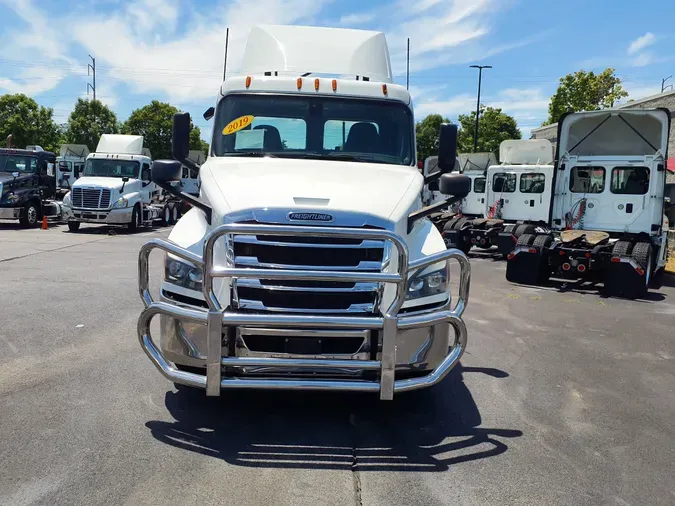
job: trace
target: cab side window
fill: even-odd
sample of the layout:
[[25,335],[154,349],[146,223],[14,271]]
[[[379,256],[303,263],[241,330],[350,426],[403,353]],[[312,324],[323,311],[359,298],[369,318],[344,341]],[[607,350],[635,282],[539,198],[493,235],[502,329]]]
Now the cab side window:
[[617,167],[612,170],[611,183],[611,192],[615,194],[643,195],[647,193],[649,188],[650,173],[648,167]]
[[142,166],[141,173],[141,180],[145,182],[149,182],[151,178],[150,166],[146,163],[145,162]]
[[474,193],[485,193],[486,181],[487,180],[483,177],[478,177],[474,179],[474,184],[473,189]]
[[522,174],[520,178],[520,193],[543,193],[545,186],[545,175],[542,173],[534,173],[532,174]]

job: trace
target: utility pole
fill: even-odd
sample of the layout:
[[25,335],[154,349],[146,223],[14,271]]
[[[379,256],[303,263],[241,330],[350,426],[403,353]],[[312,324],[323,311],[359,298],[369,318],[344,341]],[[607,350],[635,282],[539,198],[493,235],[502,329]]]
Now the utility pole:
[[491,69],[493,66],[485,65],[471,65],[470,68],[475,68],[479,69],[479,76],[478,87],[477,102],[476,117],[475,124],[474,147],[474,152],[477,152],[478,142],[479,123],[480,107],[480,100],[482,77],[482,69]]
[[406,72],[406,88],[408,91],[409,87],[409,83],[410,65],[410,38],[408,38],[407,41],[407,58],[406,63],[407,67]]
[[229,35],[229,28],[227,28],[226,31],[225,51],[224,58],[223,79],[223,81],[225,81],[226,75],[227,55],[228,51]]
[[88,77],[90,74],[90,70],[93,77],[93,85],[87,82],[87,96],[89,93],[89,89],[91,88],[93,95],[93,99],[96,100],[96,66],[95,59],[90,55],[88,56],[92,59],[92,63],[88,65]]
[[664,92],[667,87],[673,88],[673,85],[671,85],[665,86],[665,82],[669,79],[673,77],[672,75],[662,79],[661,92],[662,93]]

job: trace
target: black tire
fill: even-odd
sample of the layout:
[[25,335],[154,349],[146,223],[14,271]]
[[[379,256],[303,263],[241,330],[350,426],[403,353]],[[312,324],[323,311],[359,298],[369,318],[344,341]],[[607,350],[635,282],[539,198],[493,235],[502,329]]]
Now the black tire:
[[517,238],[518,238],[524,234],[534,234],[535,230],[535,229],[532,225],[528,225],[524,224],[522,225],[518,225],[515,229],[513,233]]
[[80,228],[80,224],[82,223],[75,221],[69,221],[68,224],[68,228],[70,232],[77,232]]
[[180,208],[179,204],[175,203],[174,204],[172,208],[172,216],[171,220],[173,226],[176,224],[180,217]]
[[40,212],[39,205],[34,201],[30,201],[24,205],[23,212],[20,217],[20,225],[25,228],[32,228],[37,226],[40,216]]
[[454,216],[448,220],[443,227],[443,230],[449,230],[453,228],[455,224],[460,218],[460,216]]
[[536,236],[532,234],[524,234],[520,236],[519,236],[517,241],[516,246],[528,246],[533,245],[534,239],[535,241]]
[[506,226],[505,224],[504,231],[506,233],[513,234],[514,230],[515,230],[516,226],[515,224],[507,224]]
[[647,293],[651,277],[651,273],[653,266],[653,252],[651,244],[647,242],[639,242],[634,245],[631,256],[645,270],[644,277],[645,281],[644,286],[644,291],[639,295],[643,295]]
[[138,205],[135,205],[132,212],[131,222],[127,224],[127,230],[130,232],[135,232],[139,228],[140,222],[140,210]]
[[472,221],[465,217],[461,218],[455,222],[452,228],[456,230],[462,230],[465,224]]
[[170,224],[171,212],[167,203],[165,205],[162,210],[162,216],[161,220],[163,225],[165,226],[169,226]]
[[543,249],[548,249],[551,245],[553,241],[552,237],[548,235],[537,235],[534,240],[532,244],[535,248],[536,247]]
[[623,257],[628,256],[630,251],[631,251],[632,243],[628,241],[622,241],[620,240],[615,243],[612,250],[612,256],[619,256]]

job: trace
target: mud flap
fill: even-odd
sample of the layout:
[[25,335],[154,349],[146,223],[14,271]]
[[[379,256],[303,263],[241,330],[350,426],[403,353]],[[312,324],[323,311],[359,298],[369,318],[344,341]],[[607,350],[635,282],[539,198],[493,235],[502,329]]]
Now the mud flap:
[[629,262],[612,263],[612,262],[608,264],[603,277],[605,291],[607,295],[623,297],[631,299],[639,298],[645,296],[648,290],[645,281],[645,275],[640,275]]
[[451,247],[458,248],[463,244],[463,235],[461,231],[457,230],[451,230],[447,230],[443,232],[443,237],[447,248]]
[[497,247],[499,252],[504,256],[508,255],[512,251],[516,244],[517,240],[513,234],[505,232],[499,232],[497,236]]
[[530,248],[528,249],[524,248],[508,258],[506,269],[506,278],[509,282],[526,285],[536,285],[541,284],[544,274],[548,268],[548,258],[547,254],[536,249],[536,253],[528,251],[536,248]]

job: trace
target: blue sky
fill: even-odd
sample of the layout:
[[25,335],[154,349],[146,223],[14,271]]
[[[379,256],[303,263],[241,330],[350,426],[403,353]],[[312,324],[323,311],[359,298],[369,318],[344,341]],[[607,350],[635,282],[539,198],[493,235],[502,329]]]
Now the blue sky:
[[609,65],[616,68],[632,98],[636,99],[660,92],[661,79],[675,73],[675,38],[670,23],[654,21],[675,19],[675,3],[671,0],[644,0],[638,3],[626,0],[568,0],[564,2],[545,0],[384,0],[242,0],[226,1],[196,0],[51,0],[0,0],[0,19],[4,20],[0,37],[0,93],[24,92],[42,105],[53,107],[58,122],[65,122],[77,97],[86,97],[88,54],[95,56],[97,65],[97,97],[110,106],[123,121],[132,110],[158,98],[190,112],[206,138],[212,128],[200,115],[214,101],[221,78],[225,28],[230,27],[229,71],[237,71],[248,30],[253,23],[305,24],[382,30],[386,33],[398,82],[405,84],[406,38],[411,39],[411,64],[410,87],[418,120],[430,113],[441,113],[452,119],[475,108],[477,76],[470,64],[489,64],[495,68],[484,72],[482,103],[499,107],[515,117],[526,136],[546,118],[548,101],[562,75],[581,69],[602,70]]

